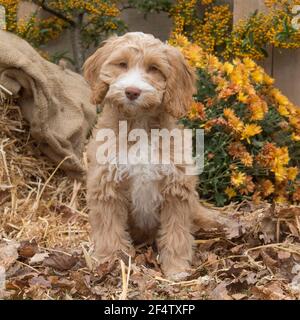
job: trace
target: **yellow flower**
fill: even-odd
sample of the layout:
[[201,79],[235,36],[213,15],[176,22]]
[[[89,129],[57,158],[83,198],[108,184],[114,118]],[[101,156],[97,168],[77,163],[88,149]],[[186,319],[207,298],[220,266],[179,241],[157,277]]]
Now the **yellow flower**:
[[300,141],[300,135],[296,134],[297,133],[292,133],[291,139],[294,141]]
[[239,70],[235,70],[230,74],[230,78],[233,83],[239,86],[243,86],[245,82],[245,78],[241,71]]
[[278,195],[275,199],[275,202],[279,204],[284,204],[288,202],[287,197],[282,194]]
[[189,44],[189,43],[188,39],[184,36],[180,34],[175,34],[174,37],[174,39],[172,39],[172,43],[175,45],[183,48],[188,46]]
[[253,71],[251,75],[253,79],[255,82],[260,84],[263,83],[264,79],[264,75],[262,71],[258,69],[254,71],[254,73]]
[[247,140],[249,144],[250,142],[249,138],[254,136],[262,132],[262,128],[258,125],[254,124],[248,124],[246,125],[245,125],[241,135],[241,140]]
[[271,90],[271,94],[279,105],[288,105],[289,103],[289,102],[288,98],[281,93],[279,89],[274,88]]
[[199,46],[191,44],[184,48],[183,49],[183,53],[185,57],[189,62],[191,65],[192,66],[199,68],[203,67],[203,52],[201,48]]
[[202,5],[206,5],[210,4],[215,0],[201,0]]
[[278,113],[279,111],[280,115],[285,116],[289,116],[290,114],[288,110],[285,105],[279,105],[278,108]]
[[247,69],[251,70],[255,68],[257,66],[255,62],[251,59],[248,57],[247,57],[243,59],[243,62]]
[[238,187],[245,184],[246,180],[246,176],[245,173],[240,172],[236,171],[238,172],[233,172],[232,176],[231,177],[231,184],[234,186]]
[[267,103],[258,97],[257,96],[253,96],[255,97],[251,99],[250,103],[249,108],[251,112],[251,118],[249,118],[253,121],[258,121],[263,120],[268,110],[268,106]]
[[230,199],[236,196],[237,194],[235,190],[231,187],[227,187],[225,190],[225,192],[227,195],[229,199]]
[[263,82],[267,85],[273,85],[274,83],[274,79],[270,77],[270,76],[265,73],[263,77]]
[[243,103],[247,103],[249,96],[242,92],[239,92],[238,96],[238,100]]
[[296,167],[291,167],[287,169],[287,176],[288,180],[293,181],[295,180],[299,172],[298,168]]
[[287,172],[286,168],[282,167],[284,166],[279,165],[272,167],[272,172],[274,172],[276,181],[281,182],[285,181],[287,178]]
[[227,62],[225,62],[223,66],[223,68],[224,72],[228,74],[229,75],[233,72],[234,68],[234,67],[231,63]]
[[276,150],[274,156],[274,166],[281,165],[283,166],[288,164],[290,160],[289,155],[288,148],[286,147],[282,147],[280,148],[276,148]]

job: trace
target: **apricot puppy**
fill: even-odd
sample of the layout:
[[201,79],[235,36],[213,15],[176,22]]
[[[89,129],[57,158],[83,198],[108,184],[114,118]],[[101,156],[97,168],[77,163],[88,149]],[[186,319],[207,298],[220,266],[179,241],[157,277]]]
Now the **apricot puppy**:
[[[196,222],[204,227],[212,227],[217,224],[214,220],[217,214],[200,207],[196,189],[197,177],[185,175],[184,164],[178,165],[171,161],[170,165],[140,164],[119,164],[114,161],[120,151],[119,132],[120,121],[126,121],[126,130],[141,129],[149,136],[152,129],[166,129],[170,131],[177,127],[177,120],[186,114],[192,102],[195,91],[195,74],[184,59],[180,51],[147,34],[139,33],[128,33],[123,36],[110,38],[87,60],[84,66],[85,77],[90,84],[93,92],[92,101],[102,105],[102,111],[88,147],[88,158],[89,164],[87,184],[88,203],[96,256],[101,263],[112,258],[119,249],[132,253],[134,243],[148,242],[156,241],[159,252],[159,257],[163,270],[168,277],[176,280],[185,277],[189,269],[193,251],[193,238],[192,233]],[[99,163],[96,151],[108,141],[96,141],[97,133],[102,129],[112,130],[117,139],[111,143],[111,149],[115,148],[118,153],[107,163]]]

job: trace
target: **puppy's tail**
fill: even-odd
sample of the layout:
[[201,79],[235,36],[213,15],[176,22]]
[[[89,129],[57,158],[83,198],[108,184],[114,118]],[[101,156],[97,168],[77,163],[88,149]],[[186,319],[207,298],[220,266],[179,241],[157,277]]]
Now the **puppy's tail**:
[[198,202],[195,206],[195,209],[193,217],[193,233],[197,233],[200,229],[201,230],[207,231],[216,230],[220,232],[223,232],[230,238],[238,237],[240,234],[240,225],[233,217],[229,217],[217,210],[205,207]]

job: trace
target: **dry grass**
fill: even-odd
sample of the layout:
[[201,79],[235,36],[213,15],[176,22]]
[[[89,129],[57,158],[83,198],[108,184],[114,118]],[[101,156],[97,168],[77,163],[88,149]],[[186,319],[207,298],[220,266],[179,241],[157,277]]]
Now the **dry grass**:
[[[29,240],[34,239],[42,246],[51,247],[61,246],[74,247],[79,247],[82,241],[88,241],[87,218],[84,189],[78,187],[78,183],[68,178],[49,162],[47,158],[39,153],[38,147],[29,136],[29,129],[23,121],[18,107],[12,106],[2,106],[0,110],[1,115],[0,120],[0,205],[1,214],[0,227],[2,237],[19,241],[25,239]],[[65,223],[69,217],[73,222]]]
[[[185,281],[176,284],[165,279],[157,262],[157,254],[153,248],[149,247],[140,248],[133,259],[121,252],[118,260],[99,266],[91,255],[92,247],[89,237],[89,229],[84,186],[68,178],[44,156],[40,154],[38,147],[30,137],[28,127],[22,118],[18,107],[1,104],[0,110],[0,298],[15,299],[166,299],[300,299],[300,207],[276,207],[269,204],[255,205],[251,203],[234,204],[223,209],[225,213],[241,220],[243,228],[241,236],[237,238],[225,237],[221,233],[200,234],[195,242],[197,247],[193,265],[193,274]],[[6,276],[6,287],[1,289],[1,273]]]

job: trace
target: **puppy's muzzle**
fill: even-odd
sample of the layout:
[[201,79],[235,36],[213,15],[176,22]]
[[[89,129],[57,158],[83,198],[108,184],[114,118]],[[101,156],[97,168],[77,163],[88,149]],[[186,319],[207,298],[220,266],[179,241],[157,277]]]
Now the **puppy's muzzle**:
[[137,99],[141,94],[142,92],[143,91],[138,88],[134,87],[127,87],[125,90],[126,97],[130,100],[133,101]]

